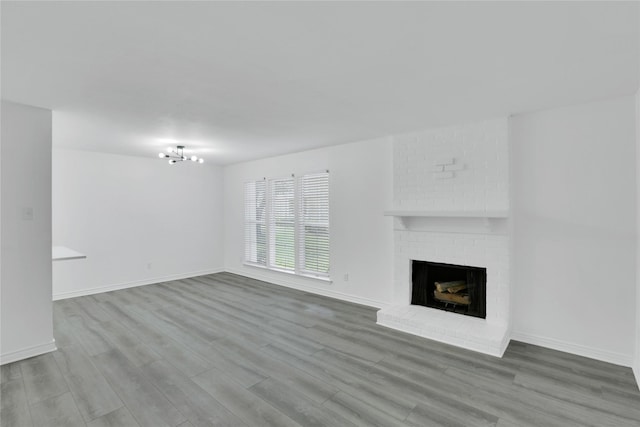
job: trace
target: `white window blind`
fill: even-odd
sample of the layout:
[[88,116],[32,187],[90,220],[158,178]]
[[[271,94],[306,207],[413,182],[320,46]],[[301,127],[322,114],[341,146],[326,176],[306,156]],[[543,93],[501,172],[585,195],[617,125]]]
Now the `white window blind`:
[[294,178],[270,180],[270,266],[277,269],[294,270],[296,265],[295,258],[295,220],[296,216],[295,207],[295,183]]
[[266,212],[267,208],[266,189],[266,180],[250,182],[245,183],[245,261],[247,262],[266,266],[267,260],[267,233]]
[[312,173],[296,177],[254,181],[245,183],[245,263],[305,276],[328,280],[330,271],[329,176],[328,172]]
[[302,273],[328,276],[329,271],[329,173],[304,174],[300,179],[300,197],[299,231],[298,235],[299,241],[298,247],[299,255],[299,268]]

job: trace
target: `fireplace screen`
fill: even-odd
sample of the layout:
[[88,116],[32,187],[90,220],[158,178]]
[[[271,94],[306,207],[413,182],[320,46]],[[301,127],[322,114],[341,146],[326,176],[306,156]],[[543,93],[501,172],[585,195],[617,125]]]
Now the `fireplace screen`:
[[481,318],[486,318],[486,268],[437,263],[412,260],[412,304],[425,306]]

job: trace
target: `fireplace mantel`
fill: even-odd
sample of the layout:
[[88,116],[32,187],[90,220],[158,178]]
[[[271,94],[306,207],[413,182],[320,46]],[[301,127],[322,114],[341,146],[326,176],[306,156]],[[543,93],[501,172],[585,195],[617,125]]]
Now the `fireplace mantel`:
[[507,211],[445,211],[423,210],[386,210],[384,213],[385,216],[401,217],[416,217],[449,218],[466,218],[499,219],[507,219],[509,215]]
[[507,211],[463,211],[459,210],[453,211],[415,210],[388,210],[384,212],[385,216],[392,216],[395,220],[394,230],[407,230],[427,232],[438,232],[484,234],[506,234],[508,231],[508,220],[509,216]]

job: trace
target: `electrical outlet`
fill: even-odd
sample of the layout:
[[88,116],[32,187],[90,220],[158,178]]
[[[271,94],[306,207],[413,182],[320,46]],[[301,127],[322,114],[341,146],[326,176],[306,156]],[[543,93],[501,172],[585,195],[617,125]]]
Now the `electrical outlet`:
[[148,263],[147,264],[147,269],[150,270],[152,269],[152,263],[150,262]]
[[23,207],[22,209],[21,216],[22,220],[27,221],[33,221],[34,219],[34,212],[33,207]]
[[346,281],[349,281],[349,274],[347,273],[345,273],[343,278],[345,282]]

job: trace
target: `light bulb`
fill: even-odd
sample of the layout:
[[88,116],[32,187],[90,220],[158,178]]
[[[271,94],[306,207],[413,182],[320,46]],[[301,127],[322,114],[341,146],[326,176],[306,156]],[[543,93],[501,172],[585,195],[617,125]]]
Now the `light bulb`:
[[198,156],[191,156],[191,161],[194,162],[197,160],[198,160]]
[[199,163],[203,163],[205,161],[201,158],[199,159],[198,160]]
[[170,161],[169,159],[169,164],[173,165],[174,164],[176,163],[176,160],[172,159]]
[[167,156],[163,153],[159,153],[159,157],[161,158],[165,158]]
[[167,153],[171,153],[173,152],[173,148],[170,147],[166,149]]

